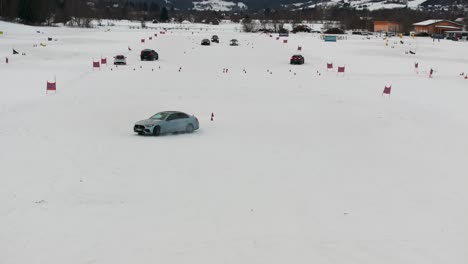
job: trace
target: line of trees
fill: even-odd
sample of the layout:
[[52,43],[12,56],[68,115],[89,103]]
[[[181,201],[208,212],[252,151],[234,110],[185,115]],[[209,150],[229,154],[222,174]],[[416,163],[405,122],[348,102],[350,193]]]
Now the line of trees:
[[6,20],[18,20],[26,24],[38,24],[67,23],[78,26],[89,26],[89,22],[93,19],[120,19],[143,20],[152,20],[169,21],[172,9],[162,6],[156,1],[151,2],[122,0],[0,0],[0,17]]
[[[176,11],[172,6],[166,7],[166,0],[39,0],[0,0],[0,17],[11,20],[18,19],[23,23],[32,24],[67,23],[77,26],[89,26],[92,19],[124,19],[145,21],[156,20],[163,22],[171,20],[178,22],[186,20],[193,22],[200,22],[216,24],[223,19],[229,19],[236,22],[246,19],[245,21],[261,21],[262,25],[269,24],[281,25],[283,23],[299,24],[303,21],[339,21],[344,29],[352,29],[373,30],[372,20],[390,20],[402,23],[402,31],[411,31],[413,23],[431,18],[448,19],[454,19],[467,14],[462,11],[419,11],[406,8],[394,9],[384,9],[371,11],[367,10],[357,10],[345,7],[318,5],[314,8],[307,8],[299,10],[273,9],[268,7],[258,10],[244,10],[231,12],[197,11],[184,9]],[[190,1],[185,0],[188,7]],[[176,0],[178,4],[183,0]],[[468,18],[464,21],[468,24]]]

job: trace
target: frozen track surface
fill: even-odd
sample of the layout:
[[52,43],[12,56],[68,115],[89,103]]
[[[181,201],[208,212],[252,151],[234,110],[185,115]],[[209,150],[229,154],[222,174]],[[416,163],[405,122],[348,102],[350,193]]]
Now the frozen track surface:
[[[265,35],[237,33],[230,25],[193,30],[174,30],[151,41],[147,38],[160,30],[132,30],[117,26],[106,33],[105,29],[81,30],[62,28],[34,28],[0,22],[0,29],[7,33],[0,38],[0,77],[2,81],[0,91],[0,264],[46,263],[254,263],[389,264],[440,263],[463,264],[468,262],[468,198],[467,187],[468,133],[467,111],[468,81],[460,78],[459,72],[467,72],[466,43],[404,39],[405,44],[385,47],[383,40],[354,37],[335,43],[324,43],[314,35],[292,35],[287,45]],[[180,110],[198,116],[202,128],[194,134],[144,137],[134,135],[132,127],[135,122],[163,110]],[[128,56],[129,65],[124,67],[103,66],[101,71],[91,71],[92,60],[104,56],[109,60],[119,52]],[[157,49],[161,58],[156,62],[139,62],[139,51],[145,47]],[[292,67],[287,62],[298,46],[302,46],[306,64]],[[214,33],[220,36],[222,43],[203,48],[198,42]],[[45,83],[57,76],[58,93],[45,95]],[[44,47],[32,48],[48,36],[59,39]],[[383,86],[392,84],[391,98],[381,97]],[[336,76],[337,65],[346,65],[346,75]],[[228,47],[230,38],[240,39],[241,47]],[[10,56],[12,46],[27,56]],[[334,62],[335,72],[326,72],[325,64]],[[413,62],[420,62],[420,74],[414,74]],[[436,70],[434,79],[426,78],[431,67]],[[409,57],[404,50],[417,50],[416,56]],[[10,64],[4,64],[3,56],[9,56]],[[212,111],[216,121],[208,121]],[[229,68],[229,74],[222,74],[223,68]]]

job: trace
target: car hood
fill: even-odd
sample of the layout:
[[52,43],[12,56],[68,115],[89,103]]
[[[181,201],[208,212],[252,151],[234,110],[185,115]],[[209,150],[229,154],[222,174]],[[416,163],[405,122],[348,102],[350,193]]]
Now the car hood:
[[144,119],[146,120],[141,120],[135,123],[137,125],[143,125],[156,124],[162,122],[162,120],[152,119]]

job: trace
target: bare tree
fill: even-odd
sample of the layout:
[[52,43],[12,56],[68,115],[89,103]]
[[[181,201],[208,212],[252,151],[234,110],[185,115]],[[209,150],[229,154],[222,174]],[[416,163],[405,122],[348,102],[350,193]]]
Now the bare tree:
[[242,23],[243,31],[246,32],[253,32],[254,30],[254,25],[253,20],[249,17],[248,16],[244,18],[241,23]]

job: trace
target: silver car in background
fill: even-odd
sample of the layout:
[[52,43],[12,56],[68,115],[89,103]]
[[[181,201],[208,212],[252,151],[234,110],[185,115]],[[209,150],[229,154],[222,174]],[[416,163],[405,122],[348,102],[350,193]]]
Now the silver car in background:
[[140,135],[151,135],[158,136],[162,134],[169,133],[175,133],[182,132],[191,133],[195,130],[199,129],[199,124],[198,120],[195,116],[191,116],[185,113],[176,111],[163,111],[165,112],[160,112],[147,119],[136,122],[134,126],[134,131]]
[[230,40],[230,46],[239,46],[239,41],[237,39],[234,39]]

